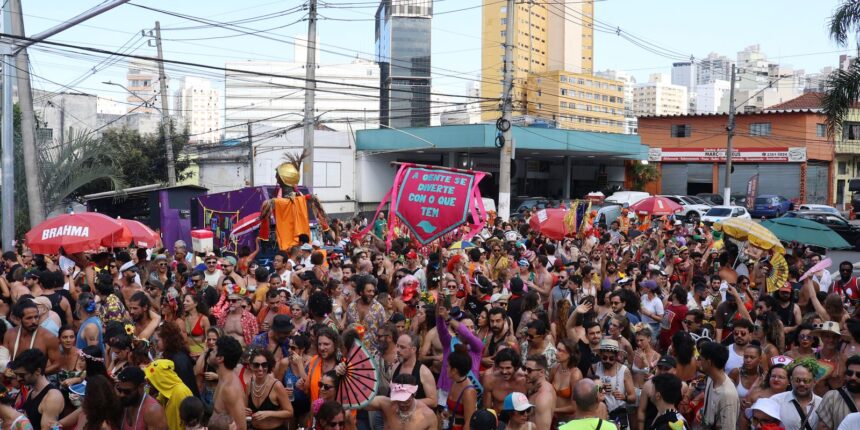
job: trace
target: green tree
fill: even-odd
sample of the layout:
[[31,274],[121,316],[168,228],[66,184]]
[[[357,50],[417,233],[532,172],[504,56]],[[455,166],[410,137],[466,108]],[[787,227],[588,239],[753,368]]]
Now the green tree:
[[633,179],[633,190],[640,191],[644,190],[644,186],[649,183],[655,181],[660,178],[660,173],[656,166],[652,164],[644,164],[636,163],[632,165]]
[[[158,134],[141,134],[135,130],[124,127],[105,130],[102,135],[102,140],[114,150],[119,153],[120,164],[123,175],[129,187],[133,187],[158,183],[167,183],[168,179],[166,158],[163,135],[160,129]],[[175,168],[177,181],[187,179],[190,174],[189,169],[191,162],[187,157],[177,156],[183,152],[189,141],[187,129],[178,134],[171,123],[171,141],[175,158]]]
[[[827,118],[827,127],[829,136],[834,136],[838,133],[842,123],[848,114],[849,108],[860,99],[860,58],[855,58],[846,70],[839,69],[833,72],[827,79],[827,90],[822,100],[822,109]],[[860,45],[860,0],[845,0],[836,10],[830,20],[829,27],[830,37],[839,45],[845,47],[852,38]]]

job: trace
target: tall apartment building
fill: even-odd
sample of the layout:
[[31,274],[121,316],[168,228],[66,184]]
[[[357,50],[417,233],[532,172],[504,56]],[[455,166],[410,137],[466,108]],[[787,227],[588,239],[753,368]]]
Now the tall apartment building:
[[720,55],[716,53],[711,53],[703,59],[698,60],[697,69],[697,84],[707,84],[719,80],[730,81],[731,73],[731,67],[734,61],[725,56]]
[[687,87],[671,84],[669,78],[664,74],[652,74],[649,79],[649,83],[638,84],[634,87],[633,104],[633,110],[637,116],[670,115],[687,115],[688,107]]
[[636,134],[638,131],[638,121],[633,110],[633,93],[636,80],[632,74],[626,72],[614,70],[597,71],[594,76],[622,82],[623,86],[624,116],[625,125],[624,134]]
[[697,64],[693,62],[676,62],[672,64],[671,77],[671,83],[673,84],[687,87],[688,92],[694,92],[697,84],[698,84],[697,68]]
[[185,77],[181,86],[174,96],[175,107],[173,113],[181,119],[181,125],[188,128],[189,138],[190,143],[215,143],[220,141],[221,129],[220,90],[213,88],[210,80],[196,77]]
[[620,81],[597,77],[587,74],[572,74],[562,71],[551,71],[529,75],[527,88],[528,106],[528,115],[555,120],[558,128],[603,132],[624,133],[625,129],[624,112],[624,84]]
[[[564,71],[569,74],[573,73],[590,75],[593,71],[593,33],[594,1],[559,0],[552,2],[519,2],[514,12],[514,31],[513,86],[512,95],[514,116],[526,115],[528,111],[526,86],[530,73],[539,74],[549,71]],[[482,19],[482,75],[481,96],[500,100],[503,94],[502,83],[504,75],[504,48],[507,20],[507,4],[492,0],[483,0]],[[500,117],[500,103],[495,101],[484,103],[482,107],[482,120],[490,120]]]
[[429,126],[431,114],[431,36],[432,0],[381,0],[375,16],[376,59],[380,69],[379,80],[377,84],[380,88],[379,112],[380,124],[396,128]]
[[143,113],[158,113],[161,101],[159,94],[160,89],[158,67],[157,63],[154,61],[139,59],[131,59],[128,64],[127,75],[127,88],[134,94],[128,94],[126,100],[129,104],[127,108],[127,112]]
[[[225,111],[224,139],[233,139],[247,136],[247,122],[253,122],[284,130],[302,125],[304,115],[304,80],[306,64],[303,56],[294,55],[300,62],[270,62],[248,61],[226,63],[224,67],[248,72],[226,72],[225,79],[224,107]],[[378,127],[379,103],[377,98],[380,72],[377,64],[364,60],[356,60],[349,64],[329,65],[319,65],[316,71],[317,89],[315,96],[315,111],[320,123],[326,127],[338,131],[346,131]],[[297,45],[296,50],[304,49]]]
[[699,114],[710,113],[720,113],[720,105],[724,95],[728,93],[730,89],[730,81],[717,80],[711,83],[696,85],[696,105],[695,112]]

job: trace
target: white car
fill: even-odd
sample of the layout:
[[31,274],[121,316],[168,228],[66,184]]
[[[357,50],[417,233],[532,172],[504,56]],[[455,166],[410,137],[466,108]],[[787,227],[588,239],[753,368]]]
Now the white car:
[[747,209],[741,206],[715,206],[710,208],[710,210],[701,217],[701,221],[707,224],[711,224],[724,221],[730,218],[734,218],[751,219],[751,216]]
[[683,210],[677,214],[694,224],[698,224],[703,215],[713,207],[700,197],[694,196],[670,195],[661,195],[664,197],[682,206]]
[[842,214],[835,208],[831,206],[818,204],[802,204],[797,207],[796,210],[806,210],[818,212],[824,212],[836,215],[842,216]]
[[610,196],[605,199],[605,202],[615,204],[621,205],[623,207],[628,207],[633,204],[650,196],[650,194],[646,192],[632,191],[617,191]]

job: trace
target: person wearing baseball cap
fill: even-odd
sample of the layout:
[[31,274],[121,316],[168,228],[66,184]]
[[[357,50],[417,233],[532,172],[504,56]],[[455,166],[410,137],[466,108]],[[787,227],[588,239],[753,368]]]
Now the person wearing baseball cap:
[[[639,398],[638,409],[638,414],[641,420],[646,426],[657,418],[657,413],[660,409],[655,394],[657,391],[655,388],[655,378],[650,378],[643,384]],[[676,375],[677,360],[673,356],[665,355],[658,360],[655,373],[657,376],[666,374],[671,375]],[[682,383],[682,387],[686,387],[686,383]]]
[[423,430],[436,430],[438,426],[438,420],[434,411],[424,403],[416,400],[415,395],[418,390],[418,382],[412,374],[400,374],[393,377],[390,387],[390,397],[382,396],[377,396],[364,408],[369,411],[380,411],[383,415],[383,420],[387,428],[396,429]]
[[502,421],[506,423],[506,429],[526,429],[529,422],[529,417],[533,415],[535,406],[530,403],[526,395],[520,392],[512,392],[505,397],[502,409]]
[[600,362],[596,365],[594,374],[600,381],[601,388],[605,394],[605,401],[611,420],[618,419],[627,422],[627,406],[636,399],[632,375],[622,364],[618,363],[618,357],[620,350],[618,341],[611,339],[601,339],[599,347]]

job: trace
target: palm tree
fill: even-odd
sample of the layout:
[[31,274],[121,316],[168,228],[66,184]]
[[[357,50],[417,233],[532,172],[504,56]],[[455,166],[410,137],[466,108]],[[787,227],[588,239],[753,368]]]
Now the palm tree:
[[[840,126],[848,114],[850,107],[860,99],[860,58],[855,58],[846,70],[838,69],[827,78],[827,90],[822,100],[822,109],[827,118],[827,125],[828,135],[835,136],[839,131]],[[847,46],[851,35],[859,45],[860,43],[860,0],[845,0],[836,10],[830,20],[830,37],[840,46]]]
[[59,208],[78,195],[85,186],[96,185],[103,190],[107,189],[118,190],[125,188],[125,184],[120,163],[121,158],[113,146],[104,141],[95,133],[89,132],[74,132],[67,142],[61,143],[52,148],[43,148],[40,152],[40,167],[42,188],[42,197],[46,211],[50,212]]

